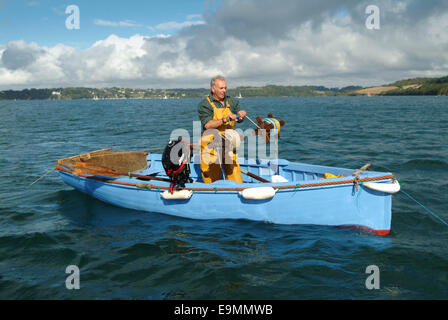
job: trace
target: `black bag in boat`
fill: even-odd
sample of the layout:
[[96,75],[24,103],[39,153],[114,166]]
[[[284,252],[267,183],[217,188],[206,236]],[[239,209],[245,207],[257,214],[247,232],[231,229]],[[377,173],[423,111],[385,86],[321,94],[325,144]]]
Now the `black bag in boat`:
[[194,181],[189,177],[190,173],[190,165],[191,154],[189,145],[183,141],[181,137],[179,137],[178,140],[170,140],[167,146],[166,146],[162,155],[162,164],[168,177],[169,177],[171,181],[170,192],[173,193],[175,186],[185,187],[185,183],[190,183]]

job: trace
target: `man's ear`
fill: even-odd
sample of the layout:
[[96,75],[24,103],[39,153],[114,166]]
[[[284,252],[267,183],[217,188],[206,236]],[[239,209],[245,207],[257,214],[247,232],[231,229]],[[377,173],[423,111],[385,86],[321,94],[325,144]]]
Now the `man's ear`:
[[284,126],[285,122],[286,121],[282,120],[280,122],[280,126]]

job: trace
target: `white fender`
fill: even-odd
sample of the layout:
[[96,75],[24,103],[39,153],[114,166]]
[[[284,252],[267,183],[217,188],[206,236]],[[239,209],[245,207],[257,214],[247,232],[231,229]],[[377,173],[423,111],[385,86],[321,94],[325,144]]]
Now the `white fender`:
[[253,200],[262,200],[269,199],[274,197],[277,190],[271,187],[257,187],[255,188],[248,188],[243,190],[240,194],[243,198]]
[[171,194],[167,189],[165,192],[161,193],[161,196],[166,200],[185,200],[191,198],[193,191],[191,190],[177,190],[172,193],[174,194]]
[[394,194],[400,191],[400,185],[398,181],[394,179],[394,182],[389,184],[384,183],[380,183],[366,182],[362,185],[370,189],[386,193],[393,194]]
[[280,175],[273,175],[271,178],[271,182],[277,183],[288,182],[288,180],[282,176]]

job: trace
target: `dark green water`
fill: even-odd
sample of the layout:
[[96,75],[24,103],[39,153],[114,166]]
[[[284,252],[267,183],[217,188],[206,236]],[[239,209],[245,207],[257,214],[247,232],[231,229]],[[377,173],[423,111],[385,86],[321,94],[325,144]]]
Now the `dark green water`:
[[[31,187],[30,183],[55,166],[56,159],[107,147],[126,150],[137,150],[164,146],[173,128],[184,128],[192,132],[192,121],[197,119],[196,111],[197,99],[181,100],[53,101],[0,101],[0,299],[448,299],[448,228],[400,193],[393,197],[392,231],[388,237],[380,237],[356,230],[317,226],[286,226],[240,220],[199,221],[121,209],[100,202],[70,188],[53,172]],[[252,118],[270,113],[287,122],[280,135],[290,143],[280,143],[280,157],[295,161],[355,168],[371,161],[375,170],[390,170],[398,176],[403,189],[448,221],[448,97],[342,97],[338,98],[264,98],[242,99],[241,103]],[[80,290],[68,290],[65,286],[67,265],[77,265],[80,270]],[[368,290],[365,285],[368,265],[377,265],[380,272],[380,290]],[[250,128],[247,120],[240,128]]]

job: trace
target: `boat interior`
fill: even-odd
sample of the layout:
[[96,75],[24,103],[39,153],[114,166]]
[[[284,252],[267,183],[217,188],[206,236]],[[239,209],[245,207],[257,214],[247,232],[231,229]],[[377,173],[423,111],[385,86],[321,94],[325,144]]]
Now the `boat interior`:
[[[335,176],[344,175],[352,176],[353,170],[316,166],[289,162],[288,160],[280,159],[273,160],[265,159],[255,159],[239,158],[239,162],[242,173],[243,183],[259,183],[261,182],[242,172],[247,171],[255,175],[271,182],[311,181],[311,180],[324,179],[326,173],[334,174]],[[156,174],[165,177],[165,173],[162,164],[160,155],[153,154],[148,156],[151,165],[148,169],[141,170],[139,174],[152,175]],[[194,155],[189,166],[191,171],[190,176],[195,182],[203,182],[200,167],[200,155]],[[221,175],[222,180],[226,179]]]
[[[141,175],[149,175],[166,178],[167,176],[163,167],[161,158],[161,154],[156,154],[138,151],[113,151],[109,149],[105,149],[58,160],[58,164],[63,166],[75,172],[81,172],[86,174],[104,176],[115,177],[124,176],[130,173]],[[279,183],[297,181],[315,181],[321,179],[351,177],[353,172],[357,169],[352,169],[313,165],[288,161],[283,159],[253,159],[239,158],[240,166],[242,170],[243,183],[261,183],[256,179],[243,172],[246,171],[271,182]],[[197,154],[192,156],[190,164],[190,177],[195,182],[202,182],[200,167],[200,156]],[[368,171],[369,175],[376,173],[372,171]],[[367,172],[363,172],[360,176],[364,176]],[[225,176],[221,178],[225,181]]]

